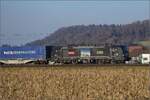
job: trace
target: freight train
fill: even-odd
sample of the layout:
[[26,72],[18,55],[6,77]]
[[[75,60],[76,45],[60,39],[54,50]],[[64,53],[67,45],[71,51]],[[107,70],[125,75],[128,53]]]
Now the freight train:
[[123,63],[127,60],[128,56],[128,52],[125,46],[108,46],[105,45],[101,46],[60,46],[30,46],[12,47],[0,47],[0,63],[3,64],[49,64],[47,63],[52,64],[58,63],[65,64],[104,64],[109,63],[113,64],[114,63]]

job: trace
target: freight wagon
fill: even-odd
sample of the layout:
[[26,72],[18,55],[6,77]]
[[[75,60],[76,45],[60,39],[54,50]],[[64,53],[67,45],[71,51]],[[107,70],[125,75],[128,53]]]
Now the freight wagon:
[[51,58],[52,57],[54,53],[52,52],[53,48],[52,46],[23,46],[21,47],[0,47],[0,63],[3,64],[21,64],[32,63],[36,63],[40,64],[43,63],[47,63],[47,60]]

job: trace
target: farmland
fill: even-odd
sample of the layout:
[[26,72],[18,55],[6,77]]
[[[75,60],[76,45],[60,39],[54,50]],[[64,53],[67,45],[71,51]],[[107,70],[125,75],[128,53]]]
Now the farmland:
[[77,66],[70,66],[72,67],[66,65],[65,67],[61,66],[41,67],[22,67],[20,64],[20,67],[13,67],[13,64],[12,67],[0,67],[0,100],[149,100],[150,98],[150,67],[148,66],[112,66],[114,67],[107,66],[103,67],[97,66],[84,66],[84,67],[79,65]]

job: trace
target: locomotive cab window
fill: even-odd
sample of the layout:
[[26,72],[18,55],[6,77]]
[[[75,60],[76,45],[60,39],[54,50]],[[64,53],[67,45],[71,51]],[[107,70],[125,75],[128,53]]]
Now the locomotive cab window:
[[143,60],[148,60],[148,58],[143,58]]

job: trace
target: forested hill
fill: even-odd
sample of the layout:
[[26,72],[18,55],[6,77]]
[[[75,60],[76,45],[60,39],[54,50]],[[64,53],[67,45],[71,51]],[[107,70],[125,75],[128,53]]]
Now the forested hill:
[[27,45],[73,45],[92,45],[96,44],[98,45],[107,43],[110,44],[131,44],[131,43],[143,40],[150,40],[150,20],[143,20],[145,21],[140,21],[134,22],[130,24],[122,25],[113,25],[115,24],[109,25],[89,25],[87,26],[83,25],[79,25],[67,27],[64,27],[59,29],[52,34],[43,39],[34,41],[30,43],[26,44]]

